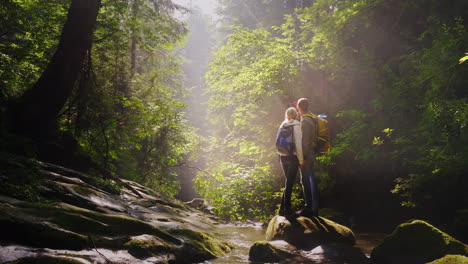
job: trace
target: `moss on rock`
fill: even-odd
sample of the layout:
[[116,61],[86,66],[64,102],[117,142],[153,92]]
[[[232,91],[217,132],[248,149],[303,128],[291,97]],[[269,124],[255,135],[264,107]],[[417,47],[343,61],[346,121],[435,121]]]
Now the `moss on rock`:
[[275,216],[269,223],[266,234],[266,240],[284,240],[293,245],[299,248],[310,249],[321,244],[337,242],[344,243],[350,245],[354,245],[356,240],[354,233],[349,228],[322,217],[314,217],[310,218],[304,217],[299,217],[291,220],[281,216]]
[[158,256],[165,253],[169,253],[171,250],[171,246],[164,241],[154,236],[146,235],[142,235],[140,236],[136,236],[131,238],[131,240],[124,244],[130,254],[138,258],[145,258],[153,256]]
[[28,215],[19,215],[17,208],[1,208],[0,213],[0,225],[4,231],[0,239],[1,240],[7,242],[9,241],[25,245],[54,248],[71,249],[78,250],[86,248],[88,244],[86,236],[66,230],[44,219],[33,218]]
[[[147,188],[126,180],[122,180],[125,186],[131,186],[139,192],[143,198],[139,197],[129,190],[123,189],[121,195],[112,195],[96,183],[93,177],[71,170],[50,164],[33,161],[35,167],[30,171],[44,179],[39,186],[39,194],[41,203],[28,202],[24,197],[12,195],[18,188],[22,188],[23,181],[12,187],[13,192],[2,192],[4,196],[0,196],[0,223],[1,229],[0,242],[8,247],[22,246],[21,252],[17,252],[16,258],[27,257],[14,263],[73,263],[74,259],[85,262],[91,261],[78,257],[80,251],[88,252],[92,249],[98,249],[109,253],[120,251],[127,263],[137,263],[136,259],[154,259],[158,261],[176,263],[186,263],[201,262],[225,254],[231,250],[232,244],[215,239],[209,234],[195,230],[207,231],[215,229],[206,216],[196,214],[182,203],[171,198],[162,196]],[[19,174],[14,168],[22,168],[25,161],[10,161],[12,167],[11,174]],[[0,181],[8,178],[9,174],[5,173],[5,177],[0,177]],[[43,255],[60,255],[55,258]],[[30,170],[25,170],[22,174],[26,175]],[[30,257],[37,254],[44,256]],[[71,256],[63,256],[64,252]],[[2,176],[5,171],[0,169]],[[28,169],[30,164],[25,165]]]
[[281,249],[273,245],[266,241],[257,241],[250,247],[249,254],[249,260],[255,262],[279,262],[293,257],[295,256],[288,252]]
[[447,255],[442,258],[441,258],[426,264],[468,264],[468,257],[460,255]]
[[176,263],[202,262],[206,260],[212,259],[230,252],[234,245],[228,242],[222,241],[217,240],[207,233],[202,232],[189,229],[174,229],[169,232],[173,235],[181,238],[184,242],[183,247],[175,248],[174,253],[177,259]]
[[442,257],[447,254],[453,254],[468,255],[468,246],[464,244],[426,222],[419,220],[414,220],[407,223],[400,224],[393,233],[386,237],[383,242],[372,251],[371,258],[375,263],[425,263]]
[[[104,214],[65,204],[43,205],[22,202],[20,207],[12,206],[4,207],[0,207],[0,225],[6,228],[7,232],[0,240],[7,241],[13,241],[17,243],[33,246],[68,249],[83,249],[90,246],[90,238],[91,236],[96,246],[100,246],[112,248],[122,247],[126,240],[122,238],[144,234],[148,234],[156,236],[166,241],[175,245],[181,245],[182,241],[150,224],[137,219],[125,216]],[[116,236],[115,240],[111,236]]]

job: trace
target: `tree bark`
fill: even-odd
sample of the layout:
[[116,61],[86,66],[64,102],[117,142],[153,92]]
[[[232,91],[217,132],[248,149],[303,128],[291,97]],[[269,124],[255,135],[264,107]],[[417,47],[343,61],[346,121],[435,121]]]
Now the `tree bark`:
[[67,19],[62,31],[59,43],[56,51],[44,72],[32,88],[26,91],[20,99],[10,108],[10,123],[14,132],[25,134],[34,138],[47,136],[55,127],[58,115],[73,91],[75,84],[84,63],[86,54],[91,48],[94,27],[96,23],[101,0],[72,0]]

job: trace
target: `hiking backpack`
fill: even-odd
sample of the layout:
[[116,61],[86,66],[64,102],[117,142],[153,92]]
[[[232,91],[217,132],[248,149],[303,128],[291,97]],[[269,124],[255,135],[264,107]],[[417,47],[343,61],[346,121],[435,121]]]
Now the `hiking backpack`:
[[330,151],[329,130],[328,124],[327,117],[326,115],[321,114],[317,116],[313,114],[305,114],[304,117],[308,116],[315,120],[317,127],[317,135],[316,144],[314,144],[316,147],[316,153],[326,153]]
[[293,134],[294,134],[293,130],[294,125],[287,126],[281,125],[278,130],[276,138],[276,146],[278,154],[282,156],[288,156],[293,155],[295,147]]

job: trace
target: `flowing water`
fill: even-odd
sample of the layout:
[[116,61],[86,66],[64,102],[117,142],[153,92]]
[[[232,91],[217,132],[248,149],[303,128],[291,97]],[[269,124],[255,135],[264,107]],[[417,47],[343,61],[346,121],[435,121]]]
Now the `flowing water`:
[[[203,264],[227,264],[250,263],[248,259],[248,255],[250,247],[254,242],[258,241],[265,240],[265,236],[266,228],[260,224],[242,225],[235,225],[231,224],[229,225],[223,225],[219,228],[219,232],[217,236],[219,239],[231,242],[237,246],[231,253],[213,260],[203,262]],[[365,255],[369,258],[372,249],[382,241],[385,234],[381,233],[355,233],[357,239],[356,242],[356,247],[360,248]],[[345,264],[343,263],[332,263],[335,264]]]
[[229,264],[246,263],[250,263],[248,259],[248,254],[250,247],[254,242],[258,241],[265,240],[265,233],[266,229],[261,224],[239,225],[234,225],[224,225],[220,226],[219,231],[217,238],[233,243],[236,247],[232,252],[224,256],[222,256],[216,259],[204,262],[204,264]]

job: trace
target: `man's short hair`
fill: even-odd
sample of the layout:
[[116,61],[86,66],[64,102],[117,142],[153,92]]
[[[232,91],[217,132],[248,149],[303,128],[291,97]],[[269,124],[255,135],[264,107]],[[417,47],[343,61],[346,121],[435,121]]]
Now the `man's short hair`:
[[298,100],[297,105],[300,108],[304,111],[306,112],[308,111],[309,103],[307,98],[302,98]]

